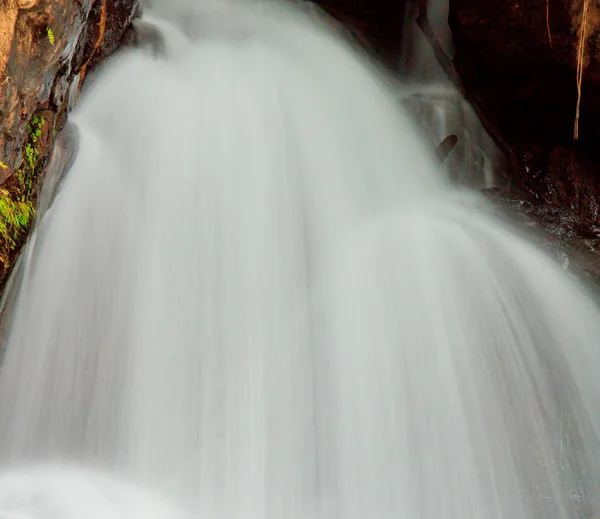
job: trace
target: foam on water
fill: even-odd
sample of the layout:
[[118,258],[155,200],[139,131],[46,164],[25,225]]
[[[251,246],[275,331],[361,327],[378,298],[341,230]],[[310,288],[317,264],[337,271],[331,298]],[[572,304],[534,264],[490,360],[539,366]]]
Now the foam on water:
[[0,516],[4,519],[105,519],[109,517],[113,519],[185,519],[184,513],[158,497],[129,483],[108,475],[102,472],[76,466],[47,464],[14,468],[0,475]]
[[[584,289],[517,233],[492,218],[480,197],[454,189],[398,101],[384,74],[334,32],[321,17],[314,18],[287,4],[191,4],[166,3],[155,8],[167,44],[163,59],[143,50],[125,52],[103,69],[72,117],[80,132],[79,156],[35,233],[22,264],[22,277],[6,331],[6,350],[0,378],[0,457],[7,472],[0,479],[0,508],[33,519],[117,517],[179,518],[179,511],[136,489],[146,487],[197,518],[426,519],[566,519],[597,515],[600,444],[599,312]],[[78,467],[102,467],[102,475]]]

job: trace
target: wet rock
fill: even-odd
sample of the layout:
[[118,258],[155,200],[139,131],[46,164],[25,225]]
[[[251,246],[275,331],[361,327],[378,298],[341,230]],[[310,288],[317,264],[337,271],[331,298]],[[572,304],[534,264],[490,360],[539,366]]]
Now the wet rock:
[[[0,293],[13,267],[32,222],[36,206],[43,211],[52,201],[56,191],[40,195],[40,186],[54,142],[64,126],[68,112],[75,104],[81,87],[94,68],[118,49],[132,21],[139,13],[138,0],[0,0],[0,119],[2,123],[0,134],[0,196],[3,208],[0,212]],[[68,129],[62,135],[50,159],[50,176],[55,176],[65,170],[74,155],[73,132]]]
[[155,56],[163,55],[165,51],[165,43],[164,36],[156,26],[144,20],[134,20],[124,37],[123,45],[127,45],[144,48],[150,48]]
[[579,215],[584,220],[590,221],[596,224],[600,224],[600,208],[598,202],[600,198],[600,171],[597,167],[595,161],[590,160],[589,156],[579,150],[575,150],[558,147],[551,152],[548,162],[548,179],[547,183],[551,200]]
[[[16,171],[23,159],[23,148],[28,136],[26,128],[33,116],[43,110],[55,114],[45,119],[49,123],[48,130],[54,134],[64,122],[64,114],[73,106],[86,75],[100,62],[116,50],[132,20],[139,13],[138,0],[5,0],[0,8],[0,117],[2,121],[2,131],[0,135],[0,183]],[[49,150],[40,150],[40,155]]]
[[435,150],[436,154],[441,162],[445,161],[448,155],[454,148],[458,140],[457,136],[452,134],[443,139],[440,143]]
[[314,2],[339,21],[360,41],[387,65],[393,68],[397,67],[399,53],[402,41],[402,33],[407,0],[321,0],[314,0]]
[[501,153],[479,123],[476,114],[468,103],[451,84],[436,83],[429,85],[418,84],[405,86],[401,89],[400,102],[422,130],[424,138],[433,146],[438,146],[441,140],[447,138],[449,133],[455,135],[457,139],[454,144],[448,151],[444,161],[446,170],[454,183],[471,187],[490,187],[496,184],[497,179],[504,177],[505,162]]
[[578,214],[568,210],[557,204],[539,202],[526,193],[512,189],[491,188],[483,191],[484,195],[492,202],[492,207],[498,216],[508,219],[520,229],[525,231],[529,238],[548,252],[569,272],[592,283],[596,288],[600,289],[600,230],[590,221],[582,220]]
[[600,157],[597,144],[600,140],[600,53],[600,34],[597,21],[592,24],[588,41],[583,79],[578,142],[574,140],[574,124],[577,101],[576,77],[578,34],[576,26],[583,0],[451,0],[450,20],[455,46],[454,63],[464,87],[514,151],[518,166],[511,174],[510,183],[536,200],[556,205],[593,224],[600,224],[600,212],[598,208]]
[[74,123],[67,121],[63,129],[56,139],[45,169],[44,181],[37,204],[37,216],[36,221],[40,220],[53,203],[60,189],[62,182],[74,163],[78,153],[79,147],[80,135],[79,128]]

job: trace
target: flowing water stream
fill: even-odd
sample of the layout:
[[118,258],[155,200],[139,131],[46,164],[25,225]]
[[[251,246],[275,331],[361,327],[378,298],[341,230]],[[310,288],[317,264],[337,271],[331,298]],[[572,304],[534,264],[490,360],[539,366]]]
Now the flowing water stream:
[[[400,100],[417,121],[431,146],[435,146],[449,135],[454,135],[459,139],[444,163],[454,184],[470,187],[489,188],[505,182],[504,176],[505,158],[484,128],[470,104],[463,98],[436,59],[431,42],[427,40],[417,22],[421,1],[413,0],[408,2],[399,72],[403,80],[399,92]],[[452,37],[448,21],[449,9],[449,0],[427,0],[427,17],[432,31],[442,50],[451,58],[453,54]]]
[[410,118],[398,104],[393,82],[320,14],[283,3],[164,1],[145,16],[164,34],[164,55],[141,49],[124,52],[99,72],[71,118],[80,135],[77,159],[54,198],[52,185],[42,198],[48,207],[27,248],[6,301],[5,349],[0,382],[0,516],[4,519],[399,519],[577,519],[598,514],[600,462],[600,313],[587,291],[512,228],[493,218],[483,198],[455,187]]

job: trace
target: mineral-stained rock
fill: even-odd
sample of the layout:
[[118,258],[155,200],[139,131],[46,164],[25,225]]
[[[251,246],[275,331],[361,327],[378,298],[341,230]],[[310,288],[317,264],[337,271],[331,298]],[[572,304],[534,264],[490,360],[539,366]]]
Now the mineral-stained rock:
[[[27,126],[33,115],[43,110],[47,110],[46,125],[52,136],[64,120],[64,113],[72,107],[85,77],[91,68],[116,50],[132,20],[139,13],[138,0],[0,0],[0,117],[2,128],[0,135],[0,183],[9,177],[21,164],[23,147],[28,137]],[[53,139],[47,139],[38,151],[41,157],[48,152]]]
[[[116,51],[140,10],[138,0],[0,0],[0,193],[0,293],[13,266],[34,216],[45,162],[54,142],[64,125],[68,111],[73,107],[84,81],[96,65]],[[61,164],[75,152],[59,145],[53,156],[52,165]],[[68,131],[61,141],[77,142]],[[40,200],[47,205],[51,200]]]

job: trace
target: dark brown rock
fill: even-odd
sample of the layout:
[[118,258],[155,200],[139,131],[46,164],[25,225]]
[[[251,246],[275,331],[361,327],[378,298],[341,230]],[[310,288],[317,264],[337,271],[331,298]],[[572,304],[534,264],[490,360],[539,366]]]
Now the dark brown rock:
[[[577,93],[574,68],[567,61],[568,36],[557,31],[551,48],[545,33],[545,0],[531,0],[504,2],[493,0],[486,2],[475,0],[454,0],[451,4],[450,20],[455,44],[454,64],[465,88],[475,96],[479,104],[509,142],[515,145],[542,145],[547,147],[570,144],[572,140]],[[584,103],[590,103],[591,94],[585,96]]]
[[586,65],[583,82],[578,142],[573,139],[577,97],[576,77],[578,34],[575,25],[582,0],[513,0],[507,1],[451,0],[450,20],[455,46],[454,64],[466,89],[490,122],[495,126],[514,152],[520,166],[512,173],[511,183],[537,199],[557,204],[592,222],[600,224],[600,213],[597,207],[600,165],[600,155],[597,144],[600,140],[600,53],[600,33],[594,28],[587,43]]
[[401,46],[403,29],[407,0],[317,0],[314,2],[343,24],[360,41],[386,64],[391,67],[396,67]]
[[455,135],[449,135],[445,138],[444,138],[436,148],[435,151],[440,161],[443,162],[445,161],[448,155],[454,148],[459,138]]
[[577,23],[583,0],[451,0],[450,20],[455,46],[454,65],[459,74],[463,87],[510,147],[518,166],[508,173],[511,187],[507,191],[487,192],[489,197],[495,200],[525,227],[534,230],[532,237],[560,259],[568,270],[573,270],[600,283],[600,124],[600,36],[597,16],[591,26],[584,63],[578,142],[574,140],[574,125],[578,93],[576,79],[578,38]]
[[149,47],[153,52],[155,56],[163,54],[165,50],[165,44],[164,37],[158,28],[154,25],[142,19],[134,20],[134,21],[124,36],[123,45],[129,45],[137,47]]

